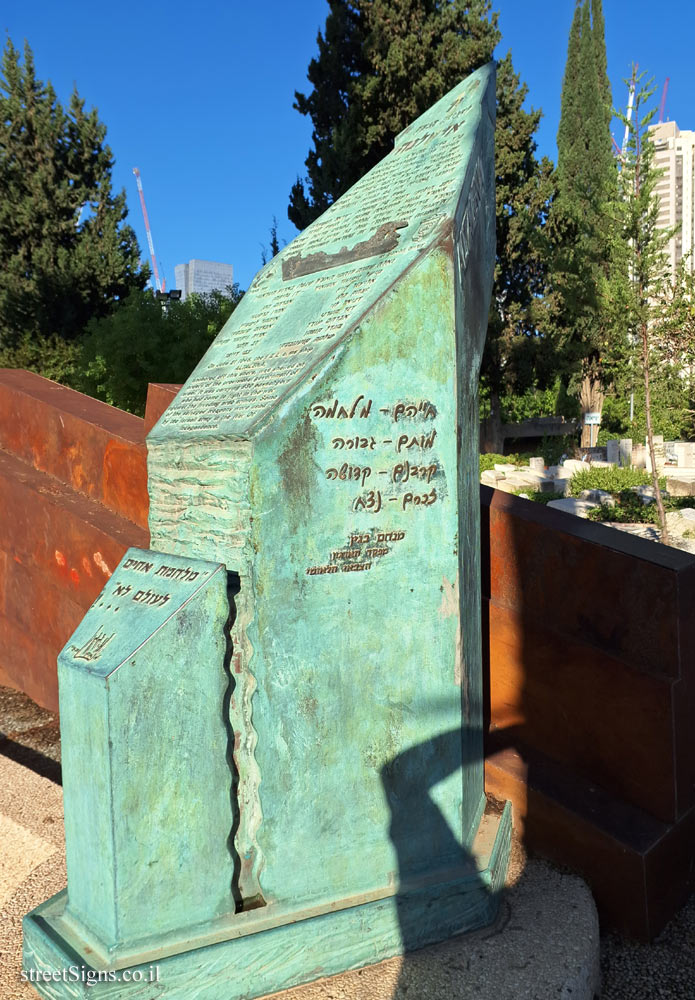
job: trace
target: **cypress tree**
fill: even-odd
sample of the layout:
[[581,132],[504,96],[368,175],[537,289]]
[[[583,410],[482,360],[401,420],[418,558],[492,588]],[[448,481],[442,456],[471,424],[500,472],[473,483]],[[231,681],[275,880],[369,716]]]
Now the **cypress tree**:
[[599,211],[615,184],[610,135],[610,86],[605,73],[605,41],[596,24],[592,29],[590,0],[577,4],[571,29],[562,95],[561,116],[558,132],[558,189],[566,209],[580,219],[585,218],[588,209],[592,213]]
[[105,142],[106,130],[93,108],[89,113],[75,90],[66,111],[58,100],[52,86],[37,79],[31,48],[25,44],[23,64],[18,50],[8,41],[3,55],[0,85],[0,345],[10,349],[22,340],[53,337],[68,341],[78,337],[90,318],[104,315],[133,288],[143,288],[148,274],[140,269],[138,244],[132,228],[123,225],[127,212],[124,192],[114,194],[111,186],[112,154]]
[[596,58],[596,65],[600,90],[602,95],[608,119],[609,125],[613,115],[613,103],[611,86],[607,70],[607,57],[605,39],[605,24],[602,6],[602,0],[592,0],[592,27]]
[[561,95],[561,113],[557,137],[558,155],[557,177],[558,183],[558,190],[565,194],[573,188],[577,167],[575,150],[577,138],[581,131],[581,118],[578,97],[579,88],[581,21],[582,11],[581,0],[577,0],[569,37],[567,58]]
[[[603,358],[612,334],[612,327],[601,307],[601,291],[610,264],[611,246],[608,232],[617,190],[617,175],[611,149],[610,124],[610,85],[607,77],[603,14],[600,0],[577,0],[571,29],[563,87],[558,142],[557,194],[550,216],[549,232],[553,258],[550,279],[551,294],[547,297],[548,325],[561,346],[566,376],[571,388],[579,397],[583,412],[601,410],[604,390]],[[589,430],[584,428],[582,444],[589,444]]]

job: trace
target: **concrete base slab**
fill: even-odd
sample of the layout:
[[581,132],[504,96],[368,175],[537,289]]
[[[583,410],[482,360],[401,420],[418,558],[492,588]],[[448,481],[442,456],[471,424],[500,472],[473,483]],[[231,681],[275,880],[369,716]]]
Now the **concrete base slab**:
[[529,860],[518,883],[504,894],[496,924],[490,927],[408,955],[275,994],[275,1000],[417,1000],[527,1000],[552,997],[562,1000],[594,1000],[600,989],[599,927],[596,909],[589,889],[579,877],[561,872],[538,860]]
[[[44,1000],[144,1000],[155,996],[174,1000],[245,1000],[289,988],[292,984],[364,966],[473,929],[490,926],[498,912],[509,859],[512,829],[510,804],[489,803],[481,819],[465,870],[445,871],[446,881],[400,884],[398,891],[347,906],[300,913],[264,913],[264,908],[250,911],[242,926],[201,926],[196,936],[160,935],[136,956],[122,952],[107,967],[84,941],[74,920],[65,919],[66,893],[61,893],[34,909],[23,920],[23,964],[32,984]],[[89,969],[87,980],[66,980],[59,971],[77,964]]]

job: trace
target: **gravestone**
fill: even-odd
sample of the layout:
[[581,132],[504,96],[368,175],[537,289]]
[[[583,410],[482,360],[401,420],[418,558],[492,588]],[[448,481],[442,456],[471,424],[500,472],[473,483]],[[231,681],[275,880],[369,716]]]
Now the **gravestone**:
[[685,468],[695,467],[695,444],[688,442],[677,442],[674,446],[677,458],[677,463],[678,467]]
[[633,445],[632,454],[632,463],[635,469],[645,469],[647,462],[647,450],[645,445],[641,444]]
[[620,443],[618,439],[609,439],[606,444],[606,460],[610,463],[618,465],[620,453],[619,454]]
[[[159,687],[141,691],[154,716],[137,765],[126,748],[111,760],[126,770],[120,811],[111,813],[114,829],[131,829],[130,809],[139,817],[147,852],[114,848],[134,885],[141,867],[155,893],[156,837],[147,825],[147,801],[137,791],[145,758],[161,761],[166,747],[195,784],[202,744],[214,768],[196,793],[210,799],[211,809],[188,810],[171,851],[184,853],[182,875],[166,866],[172,897],[181,879],[191,910],[177,902],[149,905],[151,923],[144,925],[148,893],[121,908],[117,876],[108,882],[116,922],[107,927],[98,905],[72,910],[72,885],[84,875],[89,896],[90,869],[73,864],[67,891],[25,918],[25,964],[41,969],[76,952],[104,971],[158,963],[161,996],[240,1000],[388,957],[487,924],[494,916],[508,858],[512,816],[486,808],[483,780],[477,386],[495,261],[494,135],[495,83],[492,64],[473,74],[399,135],[391,153],[258,274],[238,308],[148,438],[151,546],[156,550],[130,559],[207,573],[218,598],[222,565],[234,575],[228,645],[219,647],[221,613],[215,603],[213,649],[200,654],[182,633],[182,648],[196,663],[196,752],[189,756],[190,731],[168,707],[169,685],[178,693],[179,675],[164,644]],[[140,673],[123,669],[129,690],[109,690],[132,724]],[[164,774],[160,800],[171,800],[158,834],[164,839],[183,791]],[[205,862],[198,891],[188,878],[208,844],[220,873],[213,889]],[[91,998],[131,996],[121,983],[90,988]],[[158,580],[147,580],[153,614],[166,615]],[[162,626],[142,648],[156,652],[168,633]],[[91,641],[102,607],[80,626]],[[88,736],[106,753],[96,720]],[[209,705],[209,720],[197,715],[200,698]],[[220,816],[220,781],[227,798],[227,813]]]
[[632,464],[632,453],[633,449],[632,444],[632,439],[620,439],[619,446],[619,466],[627,468],[631,468]]

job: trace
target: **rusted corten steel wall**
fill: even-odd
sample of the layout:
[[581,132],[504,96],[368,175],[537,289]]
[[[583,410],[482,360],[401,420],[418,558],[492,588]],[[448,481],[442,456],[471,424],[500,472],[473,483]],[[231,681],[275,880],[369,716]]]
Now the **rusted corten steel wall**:
[[44,707],[57,710],[56,657],[129,545],[146,546],[149,540],[145,437],[143,420],[28,372],[0,369],[0,683],[19,688]]
[[695,740],[691,737],[695,710],[695,556],[481,486],[484,629],[488,638],[490,727],[487,744],[487,791],[514,802],[516,828],[525,830],[527,845],[579,869],[590,882],[601,911],[611,924],[643,940],[653,937],[688,895],[695,858]]

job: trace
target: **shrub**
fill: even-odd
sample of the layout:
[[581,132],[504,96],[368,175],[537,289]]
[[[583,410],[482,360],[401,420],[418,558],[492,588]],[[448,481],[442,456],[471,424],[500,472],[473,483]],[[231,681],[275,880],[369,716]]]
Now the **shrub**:
[[[598,489],[617,494],[634,486],[652,484],[651,474],[643,470],[613,467],[589,467],[585,470],[580,470],[572,476],[568,488],[569,495],[577,497],[584,490]],[[663,489],[666,481],[662,478],[661,482]]]
[[528,465],[532,453],[502,455],[493,453],[479,454],[480,473],[493,469],[496,464],[524,465]]
[[[601,521],[621,523],[648,523],[659,525],[659,517],[656,503],[644,504],[640,496],[631,490],[626,490],[617,495],[615,507],[602,505],[588,513],[588,518],[595,521]],[[675,511],[692,506],[693,501],[691,497],[662,497],[665,512]]]

